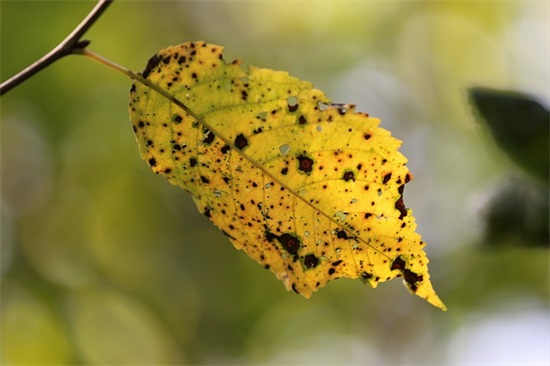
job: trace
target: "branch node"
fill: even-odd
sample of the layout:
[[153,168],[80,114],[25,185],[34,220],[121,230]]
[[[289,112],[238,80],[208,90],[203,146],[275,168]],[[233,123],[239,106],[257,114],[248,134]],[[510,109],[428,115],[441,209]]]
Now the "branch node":
[[81,40],[74,44],[75,45],[71,48],[73,51],[79,49],[83,49],[87,47],[91,42],[91,40]]

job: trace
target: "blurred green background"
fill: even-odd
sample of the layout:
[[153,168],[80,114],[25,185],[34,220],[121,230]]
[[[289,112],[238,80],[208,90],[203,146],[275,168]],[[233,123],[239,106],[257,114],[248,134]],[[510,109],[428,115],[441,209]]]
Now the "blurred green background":
[[[142,71],[149,58],[162,47],[199,39],[226,46],[225,60],[239,58],[258,66],[286,70],[324,90],[333,101],[355,103],[359,109],[382,119],[382,125],[404,142],[402,150],[416,179],[407,185],[405,202],[413,209],[430,258],[431,281],[450,310],[445,313],[410,295],[397,279],[374,290],[357,281],[343,280],[332,283],[308,300],[287,292],[274,276],[240,252],[196,210],[189,196],[152,172],[140,158],[126,109],[131,80],[81,56],[62,59],[1,98],[1,359],[3,364],[342,364],[404,365],[409,364],[548,364],[550,335],[548,242],[537,246],[522,245],[522,235],[497,239],[514,245],[485,245],[483,212],[502,183],[516,179],[548,189],[515,166],[474,118],[465,88],[476,86],[517,90],[533,94],[549,105],[549,2],[392,1],[388,2],[304,1],[223,1],[140,2],[115,1],[84,38],[92,40],[91,49],[133,70]],[[50,50],[74,28],[94,5],[94,1],[0,1],[1,27],[1,80],[5,80]]]

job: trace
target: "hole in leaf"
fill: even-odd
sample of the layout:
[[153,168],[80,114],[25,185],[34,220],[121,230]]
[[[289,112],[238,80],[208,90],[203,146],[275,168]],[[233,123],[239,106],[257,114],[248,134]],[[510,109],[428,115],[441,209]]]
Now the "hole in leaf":
[[328,109],[329,105],[321,102],[319,101],[317,104],[318,107],[320,111],[324,111]]
[[282,155],[287,155],[289,153],[290,149],[289,145],[288,144],[284,144],[279,147],[279,151],[280,151]]
[[287,101],[289,112],[295,112],[298,108],[298,98],[294,96],[291,96],[287,98]]

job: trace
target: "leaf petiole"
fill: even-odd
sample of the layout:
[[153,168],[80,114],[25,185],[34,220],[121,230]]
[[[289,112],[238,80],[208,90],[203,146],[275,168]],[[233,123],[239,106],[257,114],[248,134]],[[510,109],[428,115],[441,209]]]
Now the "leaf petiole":
[[87,57],[116,71],[121,73],[127,76],[131,79],[139,82],[157,92],[187,112],[191,116],[197,120],[202,120],[199,116],[180,101],[160,87],[144,77],[139,73],[137,73],[104,57],[90,50],[84,48],[82,49],[78,49],[73,52],[75,54],[79,54]]

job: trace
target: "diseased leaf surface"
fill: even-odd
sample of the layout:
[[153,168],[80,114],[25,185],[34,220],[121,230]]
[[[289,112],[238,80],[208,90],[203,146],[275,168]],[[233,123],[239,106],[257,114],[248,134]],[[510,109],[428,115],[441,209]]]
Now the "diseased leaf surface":
[[374,287],[381,282],[401,276],[409,290],[438,307],[446,309],[432,288],[427,268],[428,260],[423,250],[424,243],[415,231],[416,226],[410,210],[403,204],[403,188],[412,177],[405,165],[407,159],[397,151],[401,143],[378,125],[379,120],[358,112],[349,104],[334,104],[319,90],[285,72],[242,65],[240,61],[226,63],[222,57],[223,47],[196,41],[164,49],[149,60],[143,76],[163,89],[188,108],[193,117],[174,102],[138,82],[132,86],[130,97],[130,114],[142,157],[154,171],[190,193],[200,211],[225,233],[233,244],[276,275],[288,288],[308,298],[330,280],[343,277],[358,278]]

